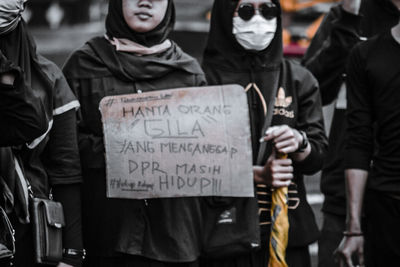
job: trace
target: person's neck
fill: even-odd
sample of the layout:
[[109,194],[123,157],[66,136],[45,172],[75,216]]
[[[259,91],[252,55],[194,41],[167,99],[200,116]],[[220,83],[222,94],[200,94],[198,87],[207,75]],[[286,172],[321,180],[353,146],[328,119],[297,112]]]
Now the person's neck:
[[400,44],[400,21],[398,24],[394,26],[391,30],[391,33],[393,37],[396,41],[397,42]]

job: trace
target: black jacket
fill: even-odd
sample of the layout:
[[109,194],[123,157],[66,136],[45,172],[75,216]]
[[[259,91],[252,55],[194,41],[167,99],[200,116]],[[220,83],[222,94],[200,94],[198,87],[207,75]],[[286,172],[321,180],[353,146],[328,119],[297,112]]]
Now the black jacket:
[[[285,124],[297,129],[305,131],[311,143],[311,153],[303,162],[295,164],[295,175],[294,184],[288,189],[294,194],[289,196],[295,202],[289,204],[295,207],[289,211],[289,222],[290,226],[289,239],[289,246],[304,246],[316,240],[318,235],[318,231],[312,210],[306,200],[306,193],[302,174],[312,174],[321,169],[323,155],[327,147],[327,141],[324,131],[321,103],[317,81],[306,69],[295,63],[284,60],[282,52],[281,20],[279,16],[277,31],[272,42],[265,50],[258,52],[248,52],[239,45],[232,33],[232,17],[237,1],[215,1],[209,39],[204,55],[203,66],[209,84],[213,85],[220,84],[238,84],[245,87],[250,83],[255,83],[260,89],[268,105],[268,113],[274,113],[271,125],[280,125]],[[260,147],[259,140],[262,135],[262,130],[265,119],[260,98],[252,88],[248,93],[254,164],[264,164],[269,156],[270,150],[263,154],[261,162],[257,162],[257,158]],[[264,225],[271,219],[266,207],[260,206],[262,230],[264,234],[268,234],[269,228]],[[266,201],[264,195],[259,195],[259,200]],[[272,2],[279,6],[279,1]],[[264,238],[261,242],[266,242]]]

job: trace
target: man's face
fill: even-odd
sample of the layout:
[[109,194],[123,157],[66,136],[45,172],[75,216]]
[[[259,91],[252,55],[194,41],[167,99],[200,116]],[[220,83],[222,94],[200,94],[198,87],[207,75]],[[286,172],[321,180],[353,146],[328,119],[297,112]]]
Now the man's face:
[[122,3],[123,15],[126,22],[131,29],[136,32],[147,32],[152,30],[158,26],[165,16],[168,5],[168,0],[123,0]]

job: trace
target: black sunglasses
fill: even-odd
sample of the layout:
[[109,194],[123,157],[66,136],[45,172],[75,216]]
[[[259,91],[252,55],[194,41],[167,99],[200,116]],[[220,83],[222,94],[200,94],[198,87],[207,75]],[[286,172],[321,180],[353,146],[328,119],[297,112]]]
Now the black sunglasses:
[[237,13],[238,12],[239,17],[246,21],[250,20],[255,14],[255,11],[258,10],[263,17],[268,20],[272,19],[278,16],[279,11],[276,5],[272,3],[264,3],[259,6],[260,7],[256,9],[253,4],[249,3],[244,3],[239,6]]

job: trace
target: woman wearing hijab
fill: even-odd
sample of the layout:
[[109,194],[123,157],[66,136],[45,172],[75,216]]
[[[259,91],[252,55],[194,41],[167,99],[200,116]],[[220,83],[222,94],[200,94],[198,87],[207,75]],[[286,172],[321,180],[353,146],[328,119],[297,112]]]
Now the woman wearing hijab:
[[66,78],[78,97],[82,107],[79,116],[79,143],[84,181],[84,197],[83,201],[84,215],[84,242],[87,252],[86,266],[197,266],[197,259],[200,253],[200,227],[201,221],[199,198],[186,198],[135,200],[106,199],[106,176],[102,126],[99,105],[101,99],[106,96],[138,93],[171,88],[200,86],[205,84],[204,74],[196,61],[185,53],[172,41],[167,38],[175,23],[175,12],[172,0],[111,0],[109,4],[109,9],[106,21],[106,35],[92,39],[70,57],[64,68]]
[[[7,131],[0,131],[0,146],[9,146],[32,142],[37,137],[41,135],[47,130],[48,122],[45,117],[45,108],[39,97],[35,96],[32,91],[24,85],[21,69],[6,57],[0,49],[0,125],[7,125]],[[4,35],[13,30],[17,25],[20,19],[20,14],[23,9],[23,1],[2,1],[0,8],[9,11],[0,13],[0,36]]]
[[24,6],[24,0],[0,1],[0,48],[2,55],[6,60],[6,66],[11,66],[11,77],[8,71],[8,78],[14,79],[13,87],[7,90],[23,91],[25,95],[32,94],[37,99],[38,108],[42,109],[40,115],[45,122],[46,128],[44,134],[25,145],[14,147],[2,148],[0,152],[1,162],[0,170],[2,175],[1,184],[2,193],[1,204],[8,214],[15,230],[16,246],[16,252],[12,265],[24,267],[35,266],[33,240],[27,201],[27,185],[24,178],[29,182],[34,196],[40,198],[49,198],[51,191],[55,200],[63,204],[66,225],[63,231],[63,246],[65,250],[64,257],[58,266],[80,266],[82,261],[82,249],[80,203],[80,194],[81,172],[77,142],[75,109],[80,106],[67,83],[60,69],[37,53],[35,44],[21,16]]
[[[300,66],[283,58],[282,43],[281,9],[278,0],[219,0],[214,2],[208,43],[204,55],[203,66],[209,85],[228,84],[240,84],[247,90],[252,137],[254,172],[259,207],[261,238],[261,250],[244,255],[232,255],[232,259],[206,260],[204,266],[269,266],[310,266],[310,259],[307,246],[318,238],[318,230],[312,210],[307,202],[303,174],[311,174],[317,172],[322,167],[322,158],[327,146],[327,140],[325,136],[321,105],[317,82],[309,72]],[[271,214],[271,191],[289,186],[288,216],[289,228],[285,260],[281,259],[281,265],[272,265],[270,254],[271,225],[275,219]]]

